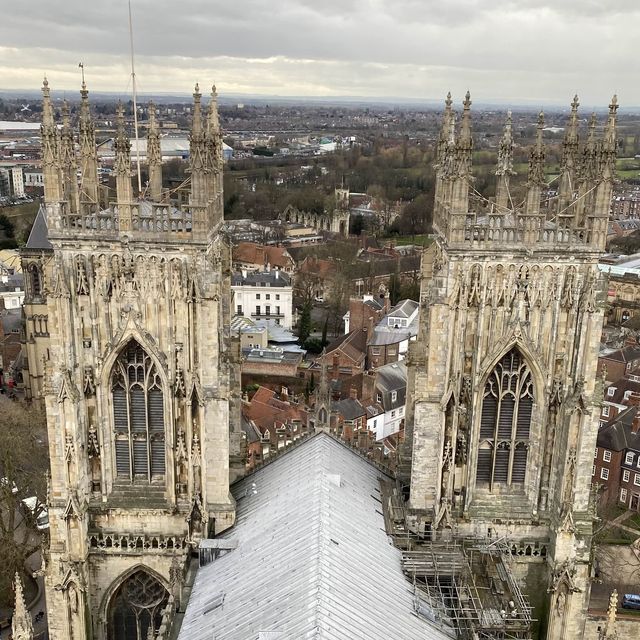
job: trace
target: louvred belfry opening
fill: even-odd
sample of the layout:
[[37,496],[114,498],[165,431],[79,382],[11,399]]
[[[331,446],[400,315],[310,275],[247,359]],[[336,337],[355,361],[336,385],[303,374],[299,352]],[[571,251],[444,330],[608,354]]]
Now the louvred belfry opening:
[[517,349],[513,347],[497,364],[487,379],[484,390],[481,418],[477,465],[476,483],[478,487],[488,487],[491,491],[500,487],[516,487],[524,484],[526,473],[534,394],[533,384],[531,371]]
[[111,382],[115,435],[116,474],[119,479],[147,481],[163,478],[165,473],[165,440],[163,395],[161,379],[151,358],[136,341],[132,339],[121,352],[113,368]]

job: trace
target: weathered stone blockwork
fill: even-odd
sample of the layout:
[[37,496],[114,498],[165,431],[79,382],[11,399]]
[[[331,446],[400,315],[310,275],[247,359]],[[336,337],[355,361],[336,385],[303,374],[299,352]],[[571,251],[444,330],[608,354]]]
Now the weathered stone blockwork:
[[[604,248],[615,165],[615,98],[611,106],[602,141],[596,143],[594,120],[584,149],[578,154],[577,99],[573,105],[564,145],[558,198],[549,212],[540,210],[544,179],[543,115],[530,161],[527,199],[521,208],[514,207],[509,195],[513,143],[509,116],[498,155],[496,200],[489,202],[473,192],[471,172],[472,148],[470,102],[467,94],[459,132],[448,100],[439,144],[434,222],[437,244],[424,258],[420,333],[410,350],[413,402],[407,413],[407,436],[413,445],[409,503],[413,528],[436,538],[480,536],[545,547],[545,556],[535,562],[523,557],[522,578],[539,605],[535,613],[543,619],[548,608],[548,638],[581,639],[589,593],[590,549],[593,518],[590,485],[601,393],[596,384],[597,358],[603,318],[605,284],[596,265]],[[551,593],[549,607],[540,604],[540,588]],[[546,579],[540,584],[540,563],[544,563]]]
[[[75,162],[64,158],[64,140],[54,124],[48,87],[45,81],[42,131],[48,235],[54,251],[35,262],[45,289],[49,339],[44,380],[51,464],[49,503],[50,546],[46,556],[46,587],[50,637],[56,640],[133,637],[158,626],[162,608],[171,594],[179,606],[190,552],[202,537],[228,528],[234,523],[235,505],[229,491],[230,459],[236,461],[240,444],[239,415],[229,406],[238,401],[238,350],[229,337],[230,255],[219,229],[222,219],[222,154],[214,90],[205,127],[202,121],[199,93],[196,89],[192,141],[192,204],[183,212],[171,207],[161,189],[160,158],[150,157],[154,202],[133,199],[128,140],[121,111],[116,142],[117,201],[106,211],[97,207],[90,178],[96,173],[93,134],[84,86],[79,138],[83,173],[90,183],[77,193]],[[138,599],[149,589],[158,593],[158,604],[147,603],[142,609],[138,631],[132,631],[114,603],[117,598],[135,597],[121,585],[140,576]]]

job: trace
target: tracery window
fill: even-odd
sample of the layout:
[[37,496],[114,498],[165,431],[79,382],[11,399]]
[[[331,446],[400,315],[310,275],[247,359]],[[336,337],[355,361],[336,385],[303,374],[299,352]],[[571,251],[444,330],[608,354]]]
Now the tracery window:
[[42,295],[42,283],[40,270],[36,264],[34,263],[29,265],[30,282],[31,288],[31,296],[34,298],[40,298]]
[[165,473],[165,437],[163,395],[161,379],[151,358],[134,339],[120,353],[112,371],[111,384],[115,433],[116,475],[121,479],[148,481],[162,478]]
[[112,598],[109,609],[107,640],[148,640],[150,628],[154,638],[160,626],[163,610],[166,606],[169,594],[163,585],[145,571],[139,570],[122,583]]
[[524,484],[526,472],[532,412],[534,400],[534,392],[531,372],[518,350],[514,348],[501,359],[489,376],[485,385],[481,417],[476,480],[478,487],[487,487],[492,491],[499,485],[510,487]]

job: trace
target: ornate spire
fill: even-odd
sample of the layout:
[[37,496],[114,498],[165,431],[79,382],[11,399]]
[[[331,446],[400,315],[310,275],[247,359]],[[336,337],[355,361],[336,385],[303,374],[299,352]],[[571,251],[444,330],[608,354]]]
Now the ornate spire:
[[33,628],[31,616],[26,607],[24,598],[22,581],[18,572],[16,572],[14,580],[15,601],[14,612],[12,622],[12,636],[14,640],[33,640]]
[[567,208],[573,199],[574,193],[577,189],[578,144],[578,110],[579,104],[578,97],[576,94],[571,104],[571,111],[565,133],[563,144],[558,194],[558,213],[562,212],[563,217],[569,217],[573,215]]
[[602,174],[603,179],[613,180],[615,176],[615,161],[617,153],[617,136],[616,125],[618,105],[616,95],[614,95],[609,106],[609,112],[607,122],[605,126],[602,143],[602,156],[601,160]]
[[618,636],[616,627],[617,617],[618,595],[617,590],[615,590],[610,594],[609,603],[607,611],[607,619],[603,628],[600,634],[600,640],[615,640]]
[[536,139],[535,144],[531,151],[529,160],[526,203],[525,210],[528,215],[538,215],[540,212],[540,202],[542,190],[546,183],[545,172],[545,153],[543,141],[544,119],[544,112],[539,113],[536,130]]
[[80,94],[81,98],[79,124],[79,134],[78,138],[80,153],[80,163],[82,175],[81,190],[81,200],[90,203],[98,203],[98,161],[96,147],[95,132],[93,122],[91,116],[86,85],[83,77]]
[[129,138],[126,134],[125,128],[124,111],[124,107],[120,101],[117,107],[117,132],[114,142],[115,158],[114,167],[116,175],[117,199],[118,203],[130,203],[133,197],[132,193],[130,152],[131,146]]
[[330,387],[327,373],[326,356],[326,349],[323,348],[322,354],[320,359],[321,365],[321,377],[315,395],[315,399],[314,412],[316,429],[328,429],[330,425],[331,397]]
[[223,219],[223,144],[219,121],[216,88],[213,84],[208,112],[206,138],[208,182],[207,201],[211,203],[213,208],[211,219],[212,224],[216,224]]
[[463,149],[471,149],[473,144],[471,132],[471,116],[470,112],[472,103],[470,93],[471,92],[467,91],[463,103],[463,112],[458,143],[459,147]]
[[63,197],[69,204],[70,213],[77,213],[79,210],[79,197],[77,175],[77,166],[73,132],[70,123],[70,115],[68,102],[64,99],[62,113],[62,128],[60,134],[60,161],[62,174],[63,188]]
[[203,205],[207,203],[206,173],[207,171],[206,144],[202,121],[201,104],[201,96],[198,83],[196,84],[193,96],[194,100],[193,113],[192,129],[190,137],[190,161],[191,183],[191,203]]
[[148,107],[149,117],[149,123],[147,137],[147,159],[149,171],[149,187],[150,199],[154,202],[160,202],[162,198],[162,158],[159,132],[156,121],[156,110],[154,102],[150,102]]
[[440,164],[443,162],[446,149],[450,139],[451,133],[451,123],[453,119],[451,93],[448,91],[445,103],[445,107],[442,120],[442,125],[436,151],[436,163]]
[[42,159],[45,199],[46,203],[56,203],[62,201],[62,190],[59,157],[59,134],[54,120],[53,109],[51,102],[49,84],[45,76],[43,83],[42,91],[43,95],[41,135]]
[[457,152],[457,172],[459,176],[466,176],[471,175],[473,142],[471,130],[471,115],[470,111],[472,103],[470,97],[470,92],[467,90],[463,104],[463,111],[459,134],[456,146]]
[[498,159],[496,173],[497,178],[496,191],[496,204],[499,211],[503,211],[508,207],[510,198],[509,189],[510,176],[514,175],[513,166],[513,148],[512,125],[512,116],[511,111],[508,111],[503,136],[501,140],[498,152]]

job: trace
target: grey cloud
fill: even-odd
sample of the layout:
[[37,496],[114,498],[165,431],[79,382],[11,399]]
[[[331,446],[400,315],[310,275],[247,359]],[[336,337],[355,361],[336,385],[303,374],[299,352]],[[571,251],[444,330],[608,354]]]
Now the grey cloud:
[[[555,0],[392,0],[237,0],[186,0],[176,3],[165,0],[132,0],[138,65],[167,66],[167,74],[158,76],[159,88],[168,88],[182,74],[212,64],[221,66],[219,72],[228,78],[231,67],[243,70],[244,76],[289,86],[292,77],[298,78],[300,88],[317,87],[330,92],[343,82],[355,92],[375,93],[385,73],[374,73],[368,62],[388,66],[390,83],[402,93],[413,96],[419,87],[418,69],[444,69],[443,73],[487,81],[486,91],[496,91],[513,75],[547,78],[551,87],[553,78],[569,78],[572,91],[585,74],[597,90],[609,94],[612,81],[629,63],[640,4],[635,0]],[[40,72],[64,61],[74,61],[64,79],[74,77],[79,59],[95,69],[108,67],[111,71],[101,76],[101,82],[117,70],[127,75],[128,49],[127,3],[31,0],[28,12],[15,12],[11,19],[0,22],[0,46],[17,48]],[[0,48],[0,86],[15,82],[15,62],[9,65]],[[324,76],[325,69],[332,69],[336,79]],[[413,69],[407,77],[399,71]],[[247,71],[254,65],[258,74]]]

